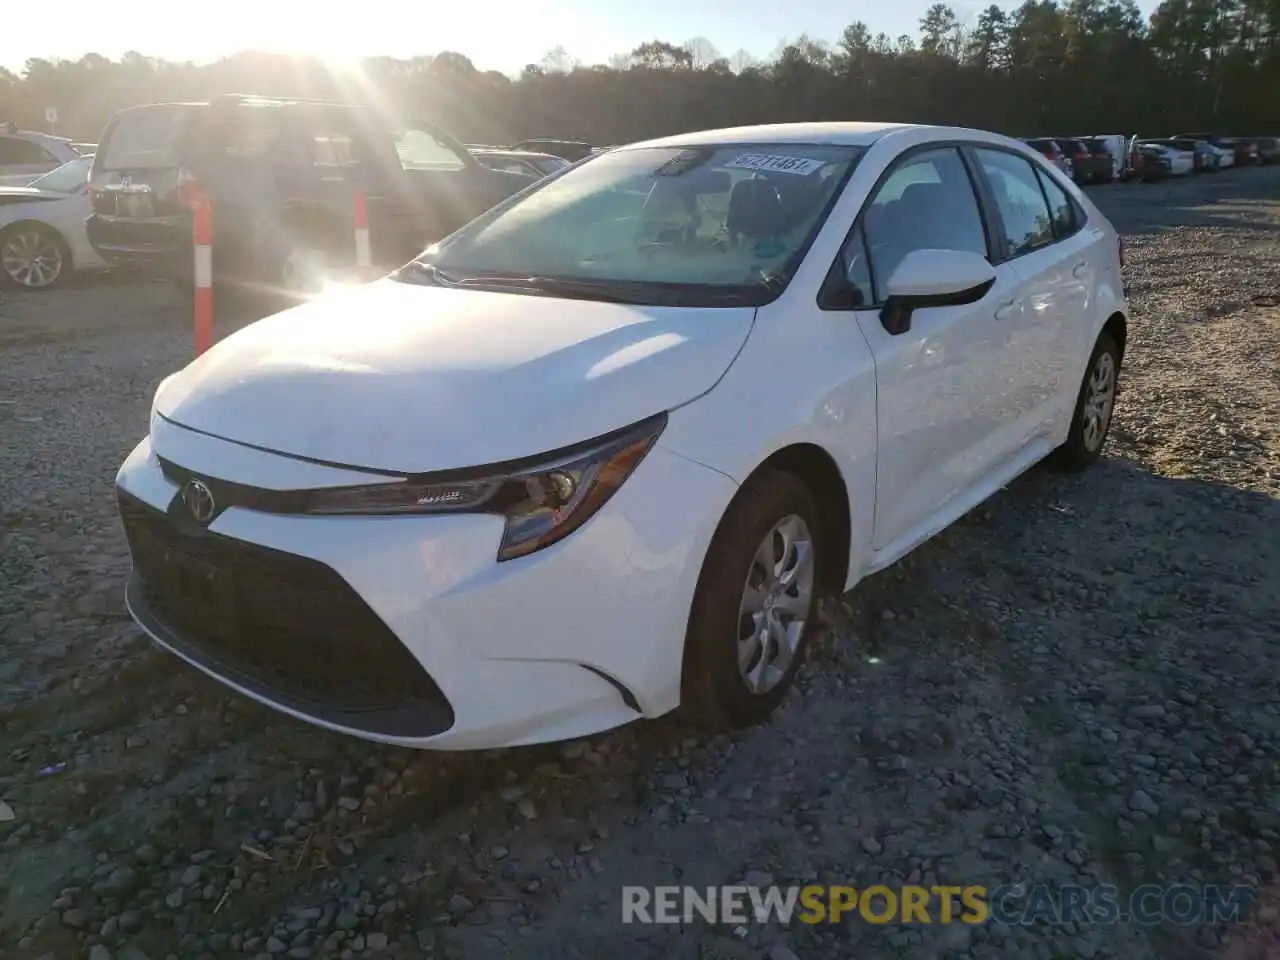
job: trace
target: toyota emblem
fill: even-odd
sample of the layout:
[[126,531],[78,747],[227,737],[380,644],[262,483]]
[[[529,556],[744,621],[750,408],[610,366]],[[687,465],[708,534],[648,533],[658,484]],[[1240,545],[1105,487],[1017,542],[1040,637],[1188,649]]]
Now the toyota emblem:
[[216,504],[212,492],[206,484],[198,480],[191,480],[184,487],[182,493],[182,499],[194,519],[201,524],[207,524],[213,517],[216,510]]

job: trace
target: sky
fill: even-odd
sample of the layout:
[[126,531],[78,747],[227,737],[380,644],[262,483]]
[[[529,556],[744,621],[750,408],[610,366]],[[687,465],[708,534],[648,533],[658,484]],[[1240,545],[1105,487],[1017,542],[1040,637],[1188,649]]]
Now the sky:
[[[802,35],[835,42],[848,22],[863,20],[873,33],[914,34],[930,0],[844,0],[639,0],[633,4],[619,0],[487,0],[474,4],[435,0],[362,0],[354,7],[301,4],[294,0],[229,0],[185,6],[170,0],[129,0],[116,16],[110,8],[90,7],[50,24],[40,15],[7,18],[0,36],[0,65],[16,71],[31,57],[76,59],[91,51],[117,60],[128,49],[165,59],[207,62],[244,49],[351,59],[380,55],[402,58],[451,50],[468,55],[478,68],[514,73],[559,45],[582,63],[600,63],[649,39],[663,39],[677,44],[702,35],[726,57],[743,48],[760,59],[769,56],[781,42]],[[988,2],[968,0],[951,4],[963,20],[973,21]],[[1150,14],[1157,0],[1138,0],[1144,14]],[[1020,0],[997,0],[997,5],[1013,10]],[[358,9],[358,18],[343,12]]]

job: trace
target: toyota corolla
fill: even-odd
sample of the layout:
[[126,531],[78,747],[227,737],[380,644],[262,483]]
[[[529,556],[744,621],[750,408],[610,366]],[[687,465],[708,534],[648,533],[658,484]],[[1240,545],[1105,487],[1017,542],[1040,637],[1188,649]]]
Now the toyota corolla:
[[228,686],[295,717],[368,739],[434,749],[486,748],[567,739],[681,709],[722,729],[764,721],[788,690],[814,627],[816,597],[843,591],[936,534],[1041,459],[1079,470],[1099,458],[1109,427],[1127,335],[1121,244],[1115,230],[1072,182],[1022,142],[971,129],[880,124],[799,124],[712,131],[632,145],[595,156],[493,209],[382,281],[301,304],[231,335],[157,387],[147,435],[118,471],[118,501],[133,560],[126,604],[154,640]]

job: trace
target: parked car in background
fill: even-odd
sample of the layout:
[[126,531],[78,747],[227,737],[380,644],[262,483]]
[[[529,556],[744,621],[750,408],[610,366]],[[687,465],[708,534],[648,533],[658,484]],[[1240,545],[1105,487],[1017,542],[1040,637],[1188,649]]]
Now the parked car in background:
[[772,716],[802,666],[824,596],[838,596],[946,529],[1041,460],[1075,472],[1098,462],[1106,443],[1125,352],[1127,324],[1121,237],[1084,193],[1022,143],[977,130],[877,123],[805,123],[700,132],[622,147],[548,179],[474,221],[388,278],[269,317],[224,339],[155,389],[147,433],[117,471],[116,499],[133,562],[124,599],[133,618],[156,642],[232,689],[297,718],[357,737],[423,749],[475,750],[573,739],[676,710],[714,729],[748,728]]
[[1259,162],[1267,165],[1280,163],[1280,137],[1252,137],[1252,141],[1257,147]]
[[1128,138],[1121,134],[1112,134],[1110,135],[1096,135],[1087,139],[1099,142],[1106,151],[1111,161],[1113,180],[1125,180],[1128,175]]
[[1182,149],[1168,145],[1169,141],[1163,141],[1152,139],[1144,138],[1138,141],[1140,146],[1147,149],[1161,152],[1168,160],[1171,176],[1181,176],[1193,173],[1195,169],[1195,155],[1193,151]]
[[1183,133],[1175,134],[1175,138],[1184,139],[1203,140],[1216,147],[1230,151],[1233,155],[1233,165],[1237,166],[1254,164],[1258,162],[1258,150],[1257,145],[1247,138],[1206,133]]
[[1092,182],[1093,172],[1093,166],[1089,150],[1083,142],[1074,138],[1056,137],[1054,139],[1070,163],[1070,175],[1077,184],[1084,184]]
[[1173,165],[1168,151],[1158,146],[1137,142],[1132,145],[1130,159],[1133,178],[1147,183],[1160,181],[1173,175]]
[[590,144],[583,141],[554,139],[548,138],[535,138],[521,141],[508,147],[508,150],[545,153],[560,157],[571,163],[575,163],[593,155],[598,150]]
[[471,153],[483,164],[491,169],[502,170],[539,178],[550,175],[571,165],[570,162],[561,157],[550,154],[489,148],[468,147]]
[[1217,167],[1219,170],[1231,168],[1236,165],[1236,155],[1234,150],[1226,147],[1210,144],[1210,148],[1215,152],[1217,159]]
[[0,186],[24,186],[36,178],[57,168],[81,155],[70,140],[38,132],[21,130],[12,122],[0,124]]
[[1087,153],[1084,162],[1088,172],[1088,182],[1099,184],[1107,184],[1113,182],[1117,177],[1114,160],[1105,142],[1098,138],[1076,138],[1076,142],[1082,143]]
[[85,226],[91,207],[87,194],[87,179],[93,156],[77,157],[23,187],[0,187],[0,284],[10,288],[41,290],[53,288],[65,280],[73,271],[99,269],[106,266],[88,241]]
[[1186,152],[1193,153],[1193,171],[1200,173],[1217,171],[1221,166],[1222,155],[1230,151],[1222,151],[1205,141],[1182,138],[1171,138],[1167,139],[1153,139],[1148,142]]
[[1048,161],[1068,176],[1072,176],[1072,163],[1062,148],[1054,139],[1045,137],[1035,137],[1033,138],[1023,138],[1022,141],[1045,157]]
[[1236,166],[1260,164],[1260,154],[1258,146],[1251,138],[1234,138],[1231,144],[1222,144],[1234,150]]
[[218,278],[295,295],[316,291],[332,273],[354,266],[355,195],[365,194],[373,263],[401,264],[500,201],[537,181],[534,176],[493,170],[483,165],[445,131],[425,122],[400,123],[376,108],[353,104],[228,95],[203,103],[154,104],[120,111],[104,130],[89,181],[93,212],[88,224],[89,241],[108,262],[145,267],[184,284],[192,280],[190,199],[198,195],[210,198],[215,208],[213,245]]

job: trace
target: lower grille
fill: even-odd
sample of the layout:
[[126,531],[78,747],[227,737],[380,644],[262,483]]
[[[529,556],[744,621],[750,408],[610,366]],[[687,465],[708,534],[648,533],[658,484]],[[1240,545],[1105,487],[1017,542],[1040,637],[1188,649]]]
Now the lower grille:
[[144,626],[164,632],[162,640],[228,680],[309,716],[378,734],[421,738],[443,732],[454,724],[453,710],[435,683],[392,632],[336,572],[317,561],[208,532],[175,510],[166,515],[119,489],[116,496],[134,564],[129,603]]

